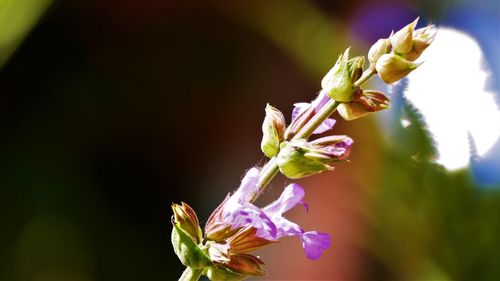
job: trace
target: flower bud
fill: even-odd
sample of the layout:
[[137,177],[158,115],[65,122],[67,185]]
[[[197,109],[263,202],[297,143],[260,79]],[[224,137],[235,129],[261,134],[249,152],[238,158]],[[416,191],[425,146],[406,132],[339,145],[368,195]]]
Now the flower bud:
[[322,80],[321,85],[323,89],[327,94],[330,98],[342,102],[347,102],[351,100],[354,87],[353,84],[352,74],[349,68],[349,48],[341,55],[340,55],[336,63],[332,69],[328,72]]
[[376,64],[376,70],[379,74],[382,80],[387,84],[391,84],[399,80],[407,75],[412,71],[418,67],[422,63],[415,63],[406,60],[402,57],[395,54],[385,54],[380,57]]
[[367,115],[367,114],[389,108],[390,102],[389,98],[382,93],[377,91],[369,90],[365,90],[354,98],[352,102],[348,103],[344,103],[340,104],[337,110],[342,117],[346,120],[350,121]]
[[206,253],[195,243],[190,235],[179,226],[179,224],[172,221],[173,225],[172,234],[171,239],[174,251],[180,260],[185,266],[190,267],[194,269],[201,269],[212,264],[212,263]]
[[374,65],[381,56],[390,52],[391,46],[390,40],[383,38],[385,39],[380,39],[374,44],[373,44],[369,50],[368,55],[368,59],[370,63]]
[[273,107],[268,104],[265,109],[266,115],[264,121],[262,125],[263,137],[261,143],[261,149],[267,157],[271,158],[278,154],[279,150],[279,146],[284,137],[284,133],[286,126],[285,120],[283,114],[277,109]]
[[200,243],[202,238],[202,232],[198,220],[197,216],[193,209],[186,203],[182,202],[181,205],[176,204],[172,204],[172,208],[174,215],[174,223],[176,224],[189,235],[190,235],[193,240],[196,244]]
[[436,27],[432,25],[426,27],[415,30],[413,34],[412,49],[408,54],[404,54],[404,58],[410,61],[416,60],[423,52],[433,41],[437,33]]
[[395,52],[399,54],[403,54],[408,53],[411,51],[413,44],[413,33],[419,19],[420,18],[418,18],[414,20],[414,21],[395,33],[390,38],[391,44],[394,51]]
[[281,150],[277,157],[277,162],[281,173],[288,177],[293,179],[300,178],[320,173],[329,170],[335,169],[330,163],[341,161],[346,158],[353,142],[352,139],[346,136],[329,136],[313,141],[309,143],[305,140],[297,140],[289,142],[283,142]]
[[363,71],[363,67],[365,62],[365,58],[362,56],[358,56],[353,58],[348,61],[348,66],[351,79],[352,82],[356,82],[362,75]]

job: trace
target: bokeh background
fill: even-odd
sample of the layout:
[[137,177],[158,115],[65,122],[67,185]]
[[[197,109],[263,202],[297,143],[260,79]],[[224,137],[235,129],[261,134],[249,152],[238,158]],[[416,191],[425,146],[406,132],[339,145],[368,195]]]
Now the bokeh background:
[[[281,109],[288,118],[294,102],[313,100],[321,79],[345,47],[352,46],[354,54],[364,54],[372,43],[420,16],[422,26],[428,23],[455,28],[475,41],[482,52],[481,63],[490,73],[483,86],[492,96],[493,108],[498,110],[500,75],[500,6],[497,0],[396,1],[260,0],[255,1],[79,0],[0,0],[0,242],[0,281],[177,280],[183,269],[170,244],[170,203],[184,201],[190,203],[203,223],[228,192],[233,191],[247,168],[265,161],[259,149],[264,108],[267,102]],[[330,232],[334,245],[317,261],[307,261],[297,238],[290,238],[259,253],[267,264],[268,280],[500,280],[500,145],[498,140],[484,153],[477,153],[475,135],[467,130],[468,149],[455,149],[456,154],[466,153],[467,163],[452,170],[439,162],[439,150],[426,122],[432,122],[405,96],[414,83],[411,79],[386,88],[375,80],[372,86],[391,93],[392,110],[353,122],[338,121],[334,133],[351,135],[355,141],[350,163],[340,163],[335,171],[301,180],[311,210],[294,209],[287,215],[308,230]],[[470,75],[478,72],[460,63],[471,54],[464,51],[442,68],[435,80],[424,80],[427,86],[450,83],[460,88],[470,84],[469,79],[454,79],[452,70]],[[450,98],[438,104],[443,117],[463,99],[471,106],[460,111],[466,120],[474,119],[475,92],[471,91],[466,97]],[[277,196],[287,181],[278,177],[258,204],[265,204]],[[496,136],[500,120],[493,117],[473,124]],[[449,126],[460,129],[463,123],[449,119]],[[450,52],[460,46],[449,43]]]

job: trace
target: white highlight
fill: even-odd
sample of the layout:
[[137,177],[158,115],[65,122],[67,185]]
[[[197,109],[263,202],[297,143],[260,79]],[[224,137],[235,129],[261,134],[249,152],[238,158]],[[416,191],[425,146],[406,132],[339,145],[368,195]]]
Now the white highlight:
[[434,41],[420,58],[425,61],[419,68],[409,75],[409,85],[405,95],[421,112],[436,143],[439,154],[438,162],[450,170],[462,168],[469,164],[470,154],[469,134],[471,135],[479,156],[484,156],[500,137],[500,110],[495,102],[493,93],[489,92],[485,89],[487,79],[491,74],[483,63],[485,60],[482,52],[477,42],[471,37],[459,31],[448,28],[439,28],[438,32]]
[[411,122],[409,120],[405,119],[401,119],[401,123],[402,127],[406,128],[410,126],[411,124]]

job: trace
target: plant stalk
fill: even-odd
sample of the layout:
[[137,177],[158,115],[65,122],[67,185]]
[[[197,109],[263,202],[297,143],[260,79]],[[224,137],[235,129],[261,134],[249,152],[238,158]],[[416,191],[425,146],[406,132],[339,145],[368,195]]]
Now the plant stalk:
[[[292,139],[293,140],[302,139],[306,139],[311,136],[314,131],[320,125],[329,117],[335,112],[340,103],[336,101],[331,99],[316,113]],[[272,157],[262,168],[259,177],[259,191],[256,195],[251,201],[254,202],[257,198],[263,191],[273,178],[275,177],[279,170],[276,157]],[[373,76],[376,72],[374,67],[370,66],[354,84],[354,89],[360,86]]]
[[193,269],[190,267],[186,267],[182,275],[179,279],[179,281],[198,281],[202,274],[203,270],[201,269]]

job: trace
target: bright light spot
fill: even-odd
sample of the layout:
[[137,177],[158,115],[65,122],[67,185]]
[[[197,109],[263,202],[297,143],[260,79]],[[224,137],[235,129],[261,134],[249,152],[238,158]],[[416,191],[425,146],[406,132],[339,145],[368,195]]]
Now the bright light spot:
[[406,128],[411,125],[411,122],[409,120],[405,119],[401,119],[401,123],[402,127]]
[[479,156],[484,156],[500,137],[500,110],[494,99],[494,93],[486,91],[486,82],[491,74],[484,64],[485,59],[479,46],[474,39],[462,32],[447,28],[440,28],[434,42],[424,53],[421,58],[425,62],[409,76],[409,82],[408,89],[405,95],[421,112],[436,143],[439,154],[438,162],[451,170],[467,166],[470,158],[469,134],[471,136]]

